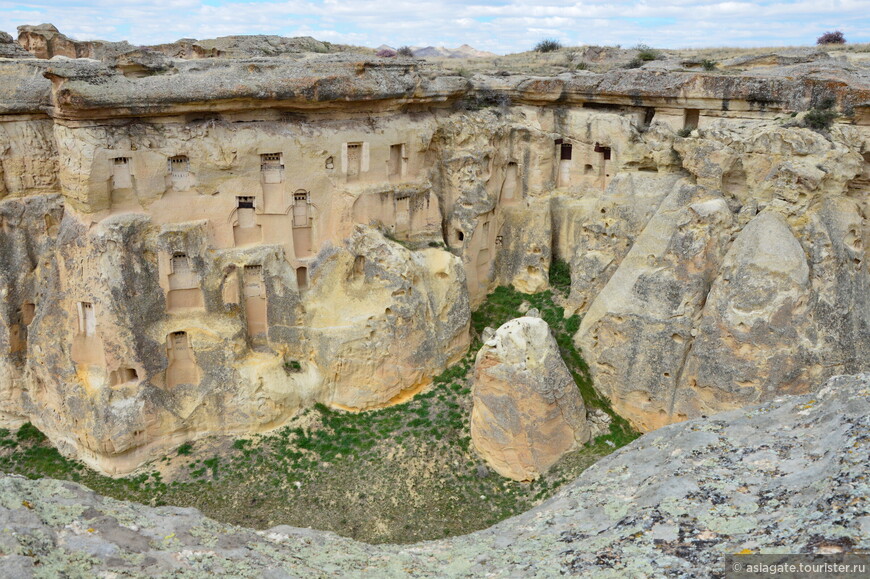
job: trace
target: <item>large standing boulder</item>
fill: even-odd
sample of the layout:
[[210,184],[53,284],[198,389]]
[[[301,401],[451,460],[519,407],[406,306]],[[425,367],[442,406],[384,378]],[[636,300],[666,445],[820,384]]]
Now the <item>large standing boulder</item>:
[[533,480],[555,463],[562,455],[590,438],[584,403],[546,322],[539,318],[524,317],[512,320],[501,326],[479,351],[475,364],[471,426],[472,440],[478,452],[500,475],[521,481]]

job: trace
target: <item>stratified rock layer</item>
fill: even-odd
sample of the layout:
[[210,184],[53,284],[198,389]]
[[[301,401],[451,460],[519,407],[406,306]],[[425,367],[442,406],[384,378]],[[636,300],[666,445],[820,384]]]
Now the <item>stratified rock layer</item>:
[[522,317],[503,324],[478,352],[474,369],[473,404],[471,419],[471,436],[475,448],[500,475],[521,481],[533,480],[555,463],[565,453],[590,439],[590,432],[583,400],[569,370],[561,358],[557,344],[544,320],[534,317]]
[[5,476],[0,479],[0,548],[0,566],[9,577],[73,575],[92,576],[108,571],[127,577],[211,576],[258,577],[551,577],[565,575],[593,575],[597,577],[721,576],[723,556],[740,552],[810,553],[867,552],[870,547],[870,485],[866,476],[870,439],[870,374],[832,379],[817,394],[782,398],[770,403],[662,428],[601,460],[547,502],[529,512],[470,535],[406,546],[371,546],[328,533],[282,526],[262,532],[216,523],[194,510],[171,507],[152,508],[103,498],[74,483]]
[[[559,305],[585,317],[575,337],[599,391],[635,426],[643,430],[792,392],[806,392],[829,376],[865,370],[870,359],[870,70],[810,53],[786,67],[712,72],[643,69],[533,77],[520,74],[459,76],[412,59],[384,59],[307,39],[236,37],[152,47],[70,40],[49,24],[19,29],[21,47],[1,34],[0,103],[0,420],[8,428],[30,420],[64,451],[108,473],[125,473],[179,443],[209,434],[258,432],[280,426],[299,409],[317,402],[357,410],[399,403],[425,387],[469,346],[469,313],[497,284],[532,293],[547,289],[552,259],[570,263],[571,295]],[[841,114],[828,129],[812,130],[800,125],[809,109],[830,105]],[[755,244],[774,244],[793,274],[783,275],[770,258],[753,256]]]

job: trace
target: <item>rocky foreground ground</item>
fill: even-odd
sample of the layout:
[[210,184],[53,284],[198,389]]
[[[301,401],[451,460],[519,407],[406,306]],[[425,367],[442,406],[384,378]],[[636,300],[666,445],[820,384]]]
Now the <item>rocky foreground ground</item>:
[[684,576],[701,577],[721,575],[720,562],[726,554],[866,552],[870,547],[867,465],[870,460],[870,374],[833,377],[817,394],[783,398],[762,405],[663,427],[597,463],[552,499],[532,511],[471,535],[407,546],[371,546],[323,532],[281,526],[261,532],[214,522],[193,509],[148,507],[106,499],[74,483],[6,476],[0,479],[0,565],[4,577],[196,577],[228,576],[239,577],[546,577],[594,572],[596,577]]

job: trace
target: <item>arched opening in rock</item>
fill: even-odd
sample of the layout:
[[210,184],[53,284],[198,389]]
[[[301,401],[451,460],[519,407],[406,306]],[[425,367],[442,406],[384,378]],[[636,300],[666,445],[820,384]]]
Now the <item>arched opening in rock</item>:
[[309,281],[308,278],[308,271],[306,267],[303,266],[296,269],[296,278],[298,290],[301,292],[307,290]]

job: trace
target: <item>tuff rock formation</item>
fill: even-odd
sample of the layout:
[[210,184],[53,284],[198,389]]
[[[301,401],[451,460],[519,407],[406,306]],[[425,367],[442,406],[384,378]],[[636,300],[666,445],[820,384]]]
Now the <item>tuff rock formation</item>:
[[870,375],[835,377],[814,395],[780,397],[773,402],[665,427],[600,460],[551,499],[531,511],[470,535],[412,545],[367,545],[324,532],[280,526],[260,532],[207,520],[197,510],[172,507],[155,508],[103,498],[75,483],[4,476],[0,480],[0,562],[5,578],[60,575],[145,577],[202,576],[263,577],[552,577],[561,575],[607,577],[721,577],[726,571],[724,557],[738,553],[866,553],[870,547],[870,485],[866,476],[870,437]]
[[521,481],[533,480],[555,463],[564,453],[590,439],[590,428],[586,421],[585,406],[576,384],[560,354],[547,322],[537,317],[521,317],[505,323],[483,345],[476,357],[472,395],[471,435],[474,446],[491,467],[503,476]]
[[[576,336],[598,389],[637,427],[646,429],[811,388],[831,375],[864,370],[870,357],[870,295],[867,253],[870,171],[870,75],[862,65],[809,55],[781,67],[732,68],[726,76],[663,62],[640,70],[578,71],[548,78],[506,73],[463,77],[420,62],[345,51],[320,55],[303,39],[233,38],[136,48],[120,43],[76,43],[49,26],[21,28],[19,39],[38,58],[27,58],[2,35],[0,113],[0,416],[7,427],[30,419],[64,451],[108,473],[127,472],[183,441],[214,433],[248,433],[278,427],[302,407],[318,402],[355,411],[400,402],[420,390],[468,349],[470,311],[499,283],[528,292],[546,290],[553,258],[571,265],[571,293],[563,306],[585,316]],[[808,110],[826,106],[842,114],[827,130],[801,126]]]

